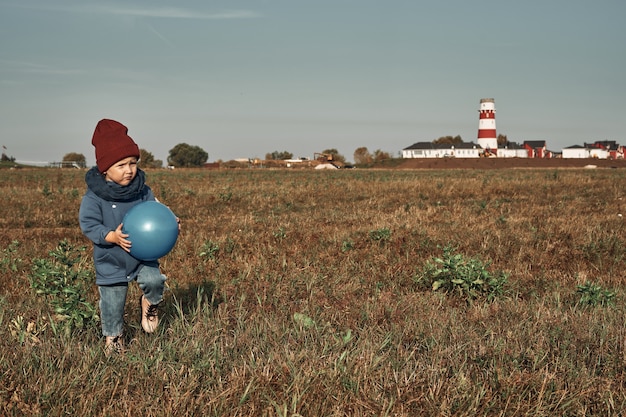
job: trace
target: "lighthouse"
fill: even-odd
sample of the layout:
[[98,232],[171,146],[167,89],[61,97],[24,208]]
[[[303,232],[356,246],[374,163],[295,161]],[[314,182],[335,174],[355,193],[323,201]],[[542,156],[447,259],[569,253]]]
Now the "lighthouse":
[[495,109],[495,103],[493,98],[484,98],[480,100],[479,117],[478,140],[477,138],[478,145],[494,154],[497,152],[497,147],[498,147],[496,134]]

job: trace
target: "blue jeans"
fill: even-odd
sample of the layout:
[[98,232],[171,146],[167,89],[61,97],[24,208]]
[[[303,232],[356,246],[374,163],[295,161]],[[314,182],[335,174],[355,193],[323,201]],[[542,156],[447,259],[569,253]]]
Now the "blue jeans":
[[[128,288],[128,283],[121,283],[120,285],[104,286],[99,286],[100,302],[99,301],[101,320],[102,332],[104,336],[118,336],[122,334],[124,321],[124,311]],[[166,278],[160,271],[158,267],[143,265],[140,269],[136,279],[146,299],[152,304],[158,304],[163,300],[164,284]]]

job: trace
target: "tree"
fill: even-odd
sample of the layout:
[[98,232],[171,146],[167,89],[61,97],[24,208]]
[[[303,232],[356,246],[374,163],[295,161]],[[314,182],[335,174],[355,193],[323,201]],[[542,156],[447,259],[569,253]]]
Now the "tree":
[[381,162],[392,158],[390,154],[386,152],[379,149],[374,152],[372,157],[375,162]]
[[332,155],[333,159],[333,161],[344,163],[345,163],[345,157],[342,155],[338,153],[338,150],[333,148],[334,149],[327,149],[322,152],[324,154],[328,154]]
[[163,164],[162,160],[156,160],[151,152],[144,149],[140,149],[140,166],[143,168],[162,168]]
[[194,146],[184,143],[180,143],[170,150],[167,160],[169,165],[180,167],[201,167],[208,159],[208,153],[198,146]]
[[459,144],[463,143],[463,141],[460,135],[458,135],[453,137],[451,136],[443,136],[433,141],[434,144]]
[[85,168],[86,166],[86,159],[84,155],[80,153],[76,153],[72,152],[73,153],[68,153],[63,156],[62,163],[63,166],[74,166],[74,165],[81,168]]
[[14,162],[15,160],[15,159],[12,155],[11,157],[7,156],[5,152],[2,152],[0,160],[3,162]]
[[265,159],[268,160],[286,160],[291,159],[293,158],[293,154],[289,152],[285,151],[281,152],[275,151],[270,154],[266,154]]
[[498,134],[497,139],[497,143],[499,147],[501,146],[505,146],[508,144],[508,140],[507,136],[502,134]]
[[355,165],[356,164],[368,164],[372,163],[373,159],[372,156],[368,150],[367,147],[360,147],[355,150],[353,156]]

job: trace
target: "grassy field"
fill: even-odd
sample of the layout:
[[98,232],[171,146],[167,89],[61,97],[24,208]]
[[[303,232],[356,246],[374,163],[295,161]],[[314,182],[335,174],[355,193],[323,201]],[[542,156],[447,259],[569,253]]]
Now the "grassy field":
[[89,242],[80,233],[77,216],[84,187],[84,171],[51,169],[0,170],[0,226],[0,415],[191,416],[611,416],[626,408],[626,341],[624,297],[624,192],[625,169],[446,170],[204,170],[148,171],[148,182],[158,197],[182,219],[182,231],[174,250],[161,261],[168,283],[161,328],[152,336],[139,331],[138,288],[132,285],[127,304],[125,355],[106,357],[93,308],[98,302]]

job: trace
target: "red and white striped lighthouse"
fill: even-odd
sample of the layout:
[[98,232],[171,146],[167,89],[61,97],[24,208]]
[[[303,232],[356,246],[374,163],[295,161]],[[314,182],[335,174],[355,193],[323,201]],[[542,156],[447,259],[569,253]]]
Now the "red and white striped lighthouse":
[[496,134],[495,109],[495,103],[493,98],[484,98],[480,100],[479,119],[478,140],[477,138],[478,145],[494,154],[497,152],[497,147],[498,147]]

